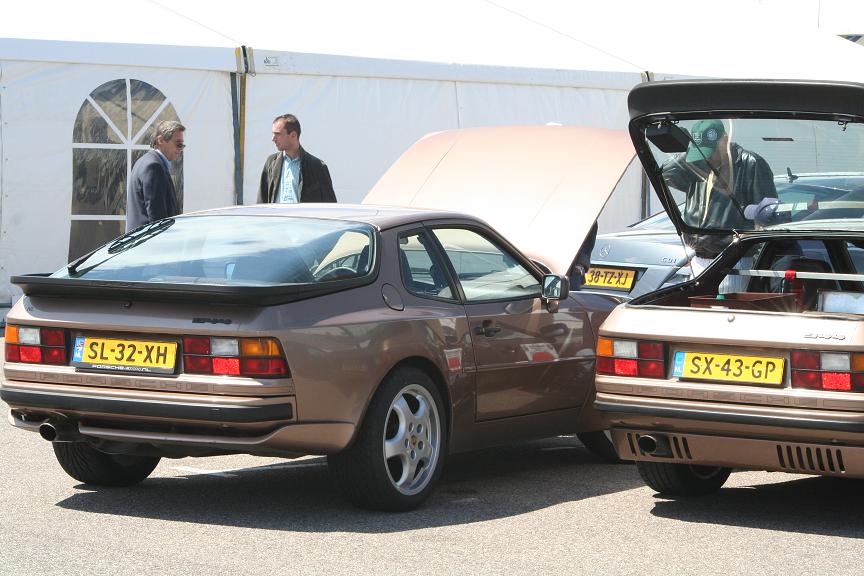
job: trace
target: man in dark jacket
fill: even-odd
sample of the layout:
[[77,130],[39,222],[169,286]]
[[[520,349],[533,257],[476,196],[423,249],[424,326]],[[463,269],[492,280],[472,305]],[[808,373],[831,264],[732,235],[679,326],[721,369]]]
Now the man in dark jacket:
[[299,121],[294,115],[284,114],[274,119],[272,128],[273,140],[278,152],[268,157],[263,168],[259,189],[258,203],[337,202],[334,191],[328,167],[323,161],[305,151],[299,143],[301,129]]
[[[662,169],[664,179],[669,186],[686,193],[684,210],[682,216],[685,223],[691,226],[706,229],[731,230],[753,229],[753,220],[747,218],[744,212],[746,206],[759,203],[763,198],[777,198],[772,169],[762,157],[730,141],[723,122],[715,119],[697,121],[692,127],[691,136],[692,140],[686,152],[674,156],[664,163]],[[684,239],[700,258],[712,259],[732,240],[728,236],[707,234],[703,235],[685,234]]]
[[151,149],[136,161],[131,172],[131,179],[127,189],[126,230],[128,232],[156,220],[177,215],[181,212],[177,202],[176,193],[170,172],[171,162],[180,157],[185,147],[184,138],[185,127],[178,121],[163,121],[156,126],[151,142]]

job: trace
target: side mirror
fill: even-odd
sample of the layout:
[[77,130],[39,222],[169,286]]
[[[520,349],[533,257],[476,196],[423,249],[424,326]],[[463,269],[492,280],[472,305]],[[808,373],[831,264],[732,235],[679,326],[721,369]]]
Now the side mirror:
[[566,298],[570,290],[570,285],[569,280],[566,276],[562,276],[551,274],[547,274],[543,276],[542,297],[547,300],[560,300]]

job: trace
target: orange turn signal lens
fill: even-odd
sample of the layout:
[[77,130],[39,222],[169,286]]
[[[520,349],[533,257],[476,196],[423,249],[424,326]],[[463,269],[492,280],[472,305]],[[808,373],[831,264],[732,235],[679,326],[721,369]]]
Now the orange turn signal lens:
[[277,340],[270,338],[242,338],[240,341],[240,356],[245,357],[249,356],[264,357],[281,356],[281,351]]
[[608,338],[603,337],[599,337],[597,343],[597,356],[605,356],[609,357],[613,356],[613,340]]
[[14,344],[18,343],[18,326],[6,325],[4,333],[5,339],[6,344]]
[[858,353],[852,353],[851,356],[851,368],[853,372],[864,372],[864,354]]

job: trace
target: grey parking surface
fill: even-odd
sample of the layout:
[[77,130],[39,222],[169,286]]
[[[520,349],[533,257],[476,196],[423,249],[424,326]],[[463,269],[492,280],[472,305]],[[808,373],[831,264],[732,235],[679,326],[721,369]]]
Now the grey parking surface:
[[353,508],[338,494],[328,475],[325,458],[311,457],[295,460],[241,456],[163,460],[148,480],[134,488],[96,488],[83,485],[65,475],[55,460],[49,443],[0,421],[0,574],[90,575],[191,574],[535,574],[541,572],[569,574],[860,574],[864,482],[755,472],[735,473],[720,494],[703,499],[675,501],[659,498],[643,484],[632,464],[605,464],[586,451],[575,437],[560,437],[452,457],[437,490],[423,508],[406,514],[374,513]]
[[431,574],[435,573],[494,574],[560,573],[571,574],[860,574],[863,482],[761,473],[737,473],[718,496],[688,501],[660,500],[641,481],[633,466],[604,464],[589,454],[575,438],[562,437],[454,457],[437,491],[423,509],[401,515],[355,510],[341,498],[330,481],[323,458],[287,460],[241,456],[163,460],[151,478],[135,488],[97,489],[82,485],[63,474],[47,441],[2,423],[0,437],[0,574]]

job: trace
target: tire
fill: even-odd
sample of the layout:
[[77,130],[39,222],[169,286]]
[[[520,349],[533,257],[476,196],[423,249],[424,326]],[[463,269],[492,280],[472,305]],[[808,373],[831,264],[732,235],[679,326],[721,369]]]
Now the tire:
[[150,475],[160,461],[159,457],[120,455],[111,455],[97,450],[85,442],[53,442],[52,444],[56,458],[66,473],[73,478],[86,484],[105,486],[129,486],[140,483]]
[[731,472],[730,468],[710,466],[700,466],[685,464],[678,464],[649,461],[637,461],[636,465],[640,475],[647,485],[662,495],[675,496],[702,496],[714,493],[719,490],[728,478]]
[[430,494],[443,469],[447,443],[447,433],[441,396],[429,375],[414,367],[399,367],[389,374],[374,395],[359,431],[352,445],[342,452],[328,457],[328,464],[339,488],[353,504],[361,508],[388,511],[406,511],[418,507]]
[[619,463],[623,462],[618,456],[610,438],[605,430],[579,433],[576,435],[580,441],[590,453],[607,462],[614,463]]

